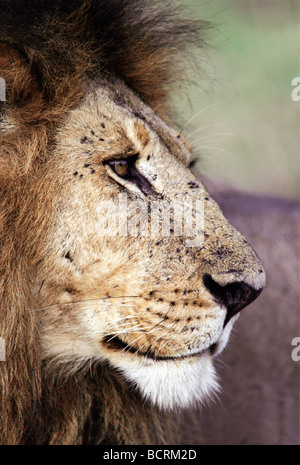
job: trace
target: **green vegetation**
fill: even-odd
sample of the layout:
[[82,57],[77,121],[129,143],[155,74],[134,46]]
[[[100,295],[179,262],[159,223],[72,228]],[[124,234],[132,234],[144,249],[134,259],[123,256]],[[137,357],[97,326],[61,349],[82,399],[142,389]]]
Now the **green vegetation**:
[[180,95],[176,99],[183,127],[196,113],[201,112],[184,128],[184,133],[189,136],[199,158],[199,167],[203,174],[213,178],[220,179],[233,186],[260,193],[294,198],[298,196],[299,176],[299,102],[294,102],[291,97],[293,77],[300,76],[299,63],[299,24],[298,3],[291,0],[251,1],[194,0],[187,2],[187,12],[191,8],[195,10],[195,16],[210,20],[215,26],[208,31],[208,40],[213,47],[204,52],[203,63],[204,73],[202,81],[188,90],[189,100]]

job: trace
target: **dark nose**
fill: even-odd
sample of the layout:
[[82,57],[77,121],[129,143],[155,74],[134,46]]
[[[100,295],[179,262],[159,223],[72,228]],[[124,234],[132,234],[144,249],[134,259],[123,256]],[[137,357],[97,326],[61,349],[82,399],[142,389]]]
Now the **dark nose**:
[[257,298],[260,293],[262,289],[257,290],[252,287],[244,282],[233,282],[222,286],[212,279],[210,275],[205,274],[203,278],[203,282],[205,286],[208,290],[214,297],[217,303],[226,307],[227,309],[227,314],[224,323],[224,327],[234,315],[241,311],[245,307]]

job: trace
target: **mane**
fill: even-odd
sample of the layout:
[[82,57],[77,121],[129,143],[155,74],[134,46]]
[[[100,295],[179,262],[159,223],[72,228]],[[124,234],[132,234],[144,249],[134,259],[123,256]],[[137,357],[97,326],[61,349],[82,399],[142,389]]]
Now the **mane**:
[[[44,229],[51,216],[51,194],[46,198],[40,198],[35,176],[36,170],[42,170],[47,151],[51,149],[53,131],[57,123],[84,94],[88,80],[101,76],[117,76],[139,95],[141,99],[160,114],[166,114],[169,93],[182,76],[183,58],[194,44],[201,46],[204,23],[183,19],[181,13],[167,2],[160,3],[141,0],[77,0],[73,1],[53,0],[0,0],[0,75],[6,82],[6,101],[0,103],[0,335],[6,342],[6,362],[0,362],[0,444],[87,443],[139,443],[172,442],[165,419],[158,421],[159,415],[153,408],[147,407],[117,373],[105,365],[92,366],[90,370],[75,371],[72,366],[45,368],[40,356],[38,314],[32,292],[33,270],[43,256],[42,238]],[[4,126],[7,113],[16,126],[16,130],[1,136],[1,118]],[[117,425],[111,421],[121,409],[124,419]],[[126,423],[129,417],[131,422],[130,429]]]
[[172,83],[181,79],[184,66],[179,66],[190,49],[191,44],[204,45],[201,33],[206,23],[184,19],[178,8],[174,9],[168,1],[163,2],[140,0],[76,0],[72,1],[52,0],[14,0],[10,1],[0,0],[0,41],[9,44],[23,55],[33,68],[43,87],[44,94],[52,104],[57,104],[62,95],[66,96],[66,91],[73,83],[72,78],[79,82],[87,77],[102,75],[114,75],[119,77],[149,105],[155,110],[164,105]]

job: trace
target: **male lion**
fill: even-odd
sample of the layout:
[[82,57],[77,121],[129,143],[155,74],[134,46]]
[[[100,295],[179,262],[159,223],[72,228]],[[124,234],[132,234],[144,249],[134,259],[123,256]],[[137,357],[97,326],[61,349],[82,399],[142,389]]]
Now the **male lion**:
[[[261,263],[242,235],[225,220],[218,206],[189,170],[190,152],[186,142],[165,122],[167,90],[182,71],[176,56],[200,40],[203,24],[184,20],[170,8],[131,0],[25,1],[0,0],[0,74],[6,85],[6,98],[1,107],[1,148],[0,161],[1,237],[0,285],[1,295],[1,335],[6,345],[6,361],[1,363],[1,410],[0,437],[3,444],[138,444],[169,443],[174,441],[169,411],[200,402],[217,387],[213,359],[225,346],[238,312],[256,298],[264,286],[265,276]],[[119,216],[109,235],[104,233],[103,215],[114,221],[117,202]],[[190,226],[179,231],[178,211],[185,212],[184,221]],[[143,228],[154,222],[157,226],[155,236]],[[166,232],[163,217],[167,213],[170,229]]]

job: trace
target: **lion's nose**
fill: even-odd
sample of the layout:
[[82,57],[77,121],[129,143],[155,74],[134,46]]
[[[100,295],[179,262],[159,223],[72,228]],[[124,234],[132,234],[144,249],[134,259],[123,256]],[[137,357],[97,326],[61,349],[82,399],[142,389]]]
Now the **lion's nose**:
[[263,285],[260,287],[256,285],[257,289],[248,284],[244,281],[238,281],[229,283],[225,285],[221,285],[217,282],[209,275],[205,274],[203,278],[203,282],[205,286],[214,297],[217,302],[227,308],[227,314],[224,323],[224,327],[234,315],[241,311],[245,307],[255,300],[261,292],[263,288]]

